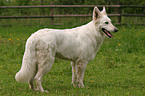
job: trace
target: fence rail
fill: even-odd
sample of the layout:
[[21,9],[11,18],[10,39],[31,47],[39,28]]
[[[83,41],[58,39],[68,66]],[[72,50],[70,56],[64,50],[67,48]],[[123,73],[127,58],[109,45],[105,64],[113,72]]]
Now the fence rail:
[[[54,18],[59,17],[61,18],[66,17],[89,17],[93,15],[89,14],[81,14],[77,15],[79,14],[65,15],[54,15],[53,12],[54,14],[53,10],[54,12],[53,8],[61,8],[59,7],[64,8],[80,8],[84,7],[89,8],[93,8],[94,6],[101,7],[105,6],[106,7],[114,8],[118,8],[117,11],[118,9],[118,13],[116,14],[108,14],[108,16],[117,16],[118,18],[118,23],[116,24],[122,24],[121,21],[121,17],[123,16],[127,16],[131,17],[132,16],[141,17],[145,17],[145,14],[122,14],[121,9],[122,8],[145,8],[145,5],[41,5],[37,6],[0,6],[0,9],[7,9],[22,8],[50,8],[51,12],[50,10],[50,15],[46,15],[34,16],[0,16],[0,19],[15,19],[20,18],[18,19],[25,18],[51,18],[52,20],[51,19],[52,23]],[[145,25],[145,24],[141,24],[141,25]]]
[[122,8],[126,7],[135,8],[144,8],[145,6],[145,5],[39,5],[37,6],[0,6],[0,8],[54,8],[59,7],[57,8],[62,7],[95,7],[93,6],[101,7],[105,6],[106,7],[115,7]]
[[[48,15],[46,16],[0,16],[0,19],[6,19],[19,18],[52,18],[55,17],[53,18],[58,17],[64,18],[62,17],[89,17],[93,15]],[[131,17],[132,16],[145,17],[145,14],[108,14],[108,16],[127,16]]]

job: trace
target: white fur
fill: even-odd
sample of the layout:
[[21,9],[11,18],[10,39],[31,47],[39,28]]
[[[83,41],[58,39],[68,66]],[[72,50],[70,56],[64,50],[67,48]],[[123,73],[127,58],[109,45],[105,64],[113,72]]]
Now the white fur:
[[[72,69],[72,82],[74,86],[77,86],[84,87],[83,81],[85,68],[89,61],[93,60],[102,43],[106,36],[102,31],[101,29],[104,28],[112,32],[113,32],[115,28],[112,24],[110,19],[108,18],[104,7],[102,12],[101,13],[97,7],[95,7],[93,13],[93,20],[87,24],[77,28],[61,30],[57,29],[43,29],[39,30],[30,36],[27,41],[21,69],[16,75],[15,77],[18,82],[29,82],[30,87],[31,89],[35,89],[34,83],[33,81],[35,78],[36,82],[37,90],[39,90],[43,92],[44,90],[41,84],[41,80],[44,74],[48,72],[50,70],[55,59],[55,57],[62,59],[69,60],[71,61]],[[106,25],[104,22],[108,22],[110,23]]]

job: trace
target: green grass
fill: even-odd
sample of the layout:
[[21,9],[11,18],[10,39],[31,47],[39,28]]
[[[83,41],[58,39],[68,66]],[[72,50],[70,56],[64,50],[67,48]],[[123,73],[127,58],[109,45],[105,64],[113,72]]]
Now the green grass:
[[[98,53],[97,54],[95,59],[88,64],[86,69],[85,74],[84,80],[85,88],[74,88],[71,83],[71,69],[70,62],[56,59],[54,64],[50,72],[45,75],[42,82],[44,89],[49,90],[49,93],[45,93],[37,92],[30,90],[28,84],[24,84],[16,82],[14,77],[16,73],[20,68],[25,46],[26,39],[34,32],[41,28],[40,27],[24,26],[15,26],[11,27],[0,27],[0,96],[40,96],[38,95],[47,96],[55,96],[59,95],[66,96],[144,96],[145,94],[145,37],[145,30],[144,26],[142,27],[128,26],[118,26],[119,32],[115,34],[113,39],[106,38]],[[50,26],[54,28],[61,28],[60,26]],[[64,29],[68,27],[63,27]]]

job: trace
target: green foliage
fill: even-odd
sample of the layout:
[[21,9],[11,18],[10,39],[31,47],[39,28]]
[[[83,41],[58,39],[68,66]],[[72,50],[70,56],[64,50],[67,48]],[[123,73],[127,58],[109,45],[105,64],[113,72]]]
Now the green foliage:
[[[34,16],[39,15],[37,16],[44,15],[52,15],[50,10],[53,10],[53,14],[56,15],[60,15],[77,14],[92,14],[92,12],[93,8],[52,8],[54,9],[50,8],[15,8],[13,9],[9,8],[7,9],[0,9],[0,15],[3,16]],[[58,5],[112,5],[119,4],[118,1],[114,0],[54,0],[52,3],[52,0],[9,0],[8,2],[4,0],[1,0],[0,2],[0,6],[17,6],[34,5],[48,5],[52,4],[56,5],[60,4]],[[145,14],[144,8],[121,8],[121,13],[124,14]],[[144,1],[136,0],[120,0],[120,4],[123,5],[145,5]],[[106,8],[108,14],[118,14],[118,8]],[[125,17],[125,21],[123,15],[122,18],[123,16],[122,22],[127,21],[128,23],[128,19],[127,19]],[[101,10],[103,9],[101,8],[100,8]],[[133,18],[132,21],[134,20]],[[136,21],[139,22],[141,21]],[[142,22],[144,22],[143,20]]]
[[4,6],[5,5],[4,0],[1,0],[0,2],[0,6]]
[[121,5],[145,5],[145,2],[141,0],[120,0]]
[[11,2],[15,5],[22,6],[30,4],[31,0],[14,0]]
[[10,5],[15,5],[19,6],[24,5],[37,5],[35,4],[40,5],[47,5],[51,3],[52,1],[56,6],[57,4],[64,5],[77,5],[81,4],[79,5],[85,5],[83,4],[88,5],[101,5],[99,4],[106,5],[108,4],[115,5],[119,4],[119,1],[120,1],[121,6],[122,5],[145,5],[145,2],[142,0],[53,0],[54,1],[50,0],[9,0],[8,2],[5,0],[1,0],[0,3],[1,1],[3,5],[5,1],[5,4]]

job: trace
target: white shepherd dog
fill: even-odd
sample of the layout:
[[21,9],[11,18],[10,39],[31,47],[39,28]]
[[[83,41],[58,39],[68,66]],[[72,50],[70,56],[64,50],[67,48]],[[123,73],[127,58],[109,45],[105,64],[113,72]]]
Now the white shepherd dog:
[[[58,58],[71,61],[72,71],[72,82],[74,86],[84,87],[83,81],[85,68],[88,63],[89,62],[95,58],[96,54],[104,40],[107,35],[110,38],[114,36],[109,32],[117,32],[118,30],[114,25],[113,26],[109,17],[108,18],[106,12],[105,7],[103,7],[103,11],[100,12],[98,8],[96,6],[93,11],[93,20],[87,24],[76,28],[70,29],[61,30],[57,29],[42,29],[36,32],[29,37],[26,43],[24,56],[23,57],[22,66],[20,70],[16,75],[15,77],[16,81],[21,82],[28,82],[31,89],[36,90],[38,90],[42,92],[47,92],[47,91],[43,89],[41,82],[42,78],[51,68],[53,63],[54,63],[55,57]],[[35,89],[34,81],[35,79],[36,83],[37,89]]]

